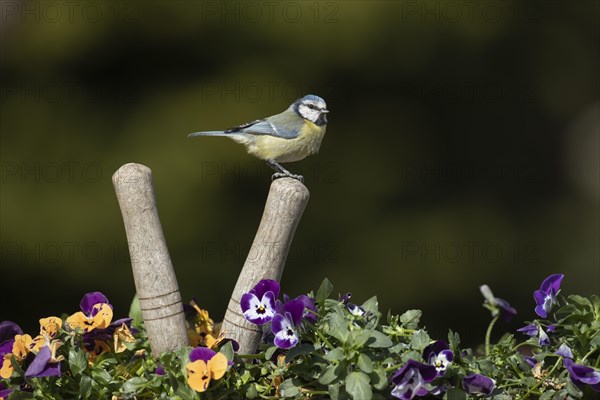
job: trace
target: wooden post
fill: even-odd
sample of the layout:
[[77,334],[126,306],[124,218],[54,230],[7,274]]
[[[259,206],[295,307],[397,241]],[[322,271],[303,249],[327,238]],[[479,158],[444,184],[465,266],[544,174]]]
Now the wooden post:
[[112,177],[114,186],[124,221],[135,284],[146,329],[153,355],[158,356],[162,353],[188,345],[184,312],[178,285],[163,233],[157,210],[153,187],[151,169],[141,164],[129,163],[118,169]]
[[240,345],[239,353],[246,354],[255,352],[262,336],[261,332],[256,326],[246,321],[241,311],[240,302],[242,295],[250,290],[260,279],[269,279],[280,280],[292,240],[297,226],[309,199],[309,191],[302,183],[297,180],[289,178],[281,178],[273,181],[270,188],[262,218],[254,240],[231,297],[223,322],[222,329],[226,337],[235,339]]

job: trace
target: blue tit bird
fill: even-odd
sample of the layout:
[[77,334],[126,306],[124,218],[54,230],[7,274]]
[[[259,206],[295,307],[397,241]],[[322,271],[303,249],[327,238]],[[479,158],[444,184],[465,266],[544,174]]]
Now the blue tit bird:
[[292,174],[278,163],[299,161],[310,155],[317,153],[326,131],[328,110],[325,101],[316,95],[307,95],[292,103],[288,109],[279,114],[247,123],[222,131],[208,131],[192,133],[187,137],[206,136],[224,136],[244,145],[249,153],[263,160],[276,171],[272,178],[289,177],[302,181],[303,176]]

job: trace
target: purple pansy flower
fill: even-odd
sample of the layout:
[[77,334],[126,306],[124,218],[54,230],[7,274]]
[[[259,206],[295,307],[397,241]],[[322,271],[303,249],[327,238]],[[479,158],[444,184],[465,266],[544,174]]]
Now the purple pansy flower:
[[208,348],[204,347],[196,347],[190,352],[189,357],[190,361],[195,362],[193,361],[202,360],[206,362],[207,362],[211,359],[216,355],[216,352]]
[[346,306],[348,310],[352,315],[361,317],[365,315],[365,310],[361,307],[353,303],[348,302],[352,296],[352,292],[348,292],[341,296],[340,301]]
[[93,306],[99,304],[108,304],[112,310],[113,307],[109,302],[107,297],[103,293],[99,292],[89,292],[84,295],[80,303],[80,307],[81,311],[89,317],[94,317],[99,310]]
[[317,308],[314,299],[306,295],[301,295],[292,300],[290,300],[288,296],[284,294],[284,299],[286,303],[290,301],[299,301],[303,304],[304,308],[303,313],[303,318],[312,324],[315,324],[317,321]]
[[11,321],[4,321],[0,323],[0,345],[7,341],[14,340],[15,335],[19,334],[20,335],[24,334],[19,325]]
[[480,291],[485,299],[484,307],[488,308],[491,312],[493,317],[499,314],[501,319],[506,322],[510,322],[517,312],[506,300],[499,298],[495,297],[492,292],[488,285],[480,285]]
[[3,375],[5,373],[9,376],[12,374],[11,357],[4,357],[9,354],[12,354],[16,335],[22,335],[23,333],[22,329],[15,323],[11,321],[4,321],[0,323],[0,369],[1,369],[0,373],[4,378],[8,377]]
[[157,366],[154,373],[157,375],[162,376],[166,375],[166,371],[165,371],[164,367],[160,366]]
[[92,343],[93,345],[94,340],[98,340],[109,341],[113,340],[113,336],[116,329],[121,327],[124,324],[130,329],[132,334],[139,332],[135,328],[131,328],[132,318],[121,318],[110,323],[107,328],[101,329],[96,329],[90,332],[83,334],[83,339],[84,343]]
[[569,346],[565,343],[561,344],[555,353],[556,354],[565,358],[573,359],[574,357],[572,352]]
[[15,389],[6,388],[6,386],[1,383],[0,384],[0,399],[6,399],[14,390]]
[[437,376],[443,376],[445,373],[447,368],[452,364],[454,356],[448,345],[445,341],[439,340],[427,346],[423,351],[423,359],[430,365],[434,366],[436,369]]
[[[199,360],[201,360],[207,363],[218,353],[213,350],[205,347],[196,347],[190,352],[189,357],[190,361],[193,362]],[[232,366],[233,362],[227,360],[227,365]],[[164,373],[164,368],[163,371]]]
[[467,393],[472,394],[478,394],[489,395],[493,390],[495,386],[495,381],[492,379],[486,376],[474,373],[463,378],[463,388]]
[[546,318],[552,307],[556,302],[556,296],[560,289],[561,282],[564,277],[564,274],[553,274],[546,278],[542,283],[539,290],[534,292],[534,298],[537,305],[535,309],[536,314],[543,318]]
[[274,280],[265,279],[258,282],[256,286],[247,293],[242,296],[240,304],[244,315],[247,320],[257,325],[262,325],[271,321],[276,313],[275,306],[276,300],[279,295],[280,287],[279,283]]
[[579,364],[575,364],[572,359],[566,358],[563,360],[563,364],[568,371],[570,375],[571,379],[573,383],[579,386],[586,385],[590,385],[593,390],[600,392],[600,371],[590,367],[583,365]]
[[3,359],[5,354],[12,353],[14,343],[15,335],[22,335],[23,333],[22,329],[15,323],[11,321],[4,321],[0,323],[0,364]]
[[340,295],[339,301],[340,301],[345,305],[346,305],[352,296],[352,293],[350,292],[348,292],[341,296]]
[[538,362],[536,358],[531,356],[524,356],[524,360],[526,361],[529,366],[533,368],[534,367],[538,364]]
[[521,328],[517,329],[517,331],[525,334],[531,337],[538,337],[539,341],[538,342],[540,346],[546,346],[550,344],[550,340],[548,336],[541,326],[535,324],[531,324]]
[[299,340],[297,329],[301,324],[304,313],[304,302],[300,299],[288,300],[285,304],[278,303],[279,312],[273,317],[271,329],[275,336],[274,342],[277,347],[284,349],[288,349],[295,346]]
[[25,377],[38,377],[61,376],[60,362],[57,362],[57,360],[53,359],[51,347],[47,346],[43,346],[38,353],[27,369],[25,373]]
[[425,396],[428,392],[426,384],[434,380],[437,375],[436,368],[430,365],[424,364],[411,359],[402,367],[402,368],[395,373],[391,380],[391,381],[395,386],[391,393],[391,395],[402,400],[408,400],[412,399],[416,396]]

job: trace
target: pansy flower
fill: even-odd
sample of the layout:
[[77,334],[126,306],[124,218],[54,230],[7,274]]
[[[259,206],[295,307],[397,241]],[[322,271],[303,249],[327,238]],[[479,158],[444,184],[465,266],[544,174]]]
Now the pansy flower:
[[537,305],[535,309],[536,314],[543,318],[546,318],[552,307],[557,302],[556,297],[560,289],[561,282],[564,277],[564,274],[553,274],[546,278],[542,283],[539,290],[534,292],[534,298]]
[[482,294],[485,299],[484,306],[491,311],[492,317],[496,317],[499,313],[501,319],[506,322],[510,322],[517,312],[506,300],[499,298],[495,297],[492,292],[488,285],[483,285],[479,287]]
[[304,302],[300,299],[288,300],[285,304],[278,303],[279,312],[273,318],[271,328],[274,335],[275,335],[274,342],[276,346],[282,349],[288,349],[295,346],[299,342],[298,328],[301,324],[304,313]]
[[80,303],[80,307],[81,311],[74,314],[67,318],[66,323],[72,329],[79,329],[86,333],[93,331],[95,329],[104,329],[108,327],[112,321],[113,315],[112,307],[105,295],[100,292],[92,292],[84,295]]
[[90,341],[84,341],[83,348],[85,349],[89,364],[93,365],[98,356],[102,354],[109,353],[112,351],[108,343],[102,340],[92,340]]
[[276,280],[265,279],[258,282],[256,286],[247,293],[243,295],[240,302],[243,313],[245,317],[248,321],[257,325],[262,325],[271,321],[275,315],[276,312],[275,307],[276,300],[279,295],[280,287],[279,283]]
[[349,302],[349,301],[352,296],[352,292],[348,292],[341,296],[340,300],[346,307],[351,314],[355,316],[361,317],[365,315],[365,310],[361,307],[353,303]]
[[187,327],[187,332],[189,344],[193,347],[201,346],[212,347],[219,341],[220,328],[219,324],[215,324],[213,320],[210,317],[208,311],[200,308],[194,299],[192,299],[189,304],[184,304],[184,311],[186,315]]
[[600,371],[591,367],[579,364],[574,363],[572,359],[566,358],[563,361],[564,367],[568,370],[571,380],[575,385],[580,386],[589,385],[595,392],[600,392]]
[[[293,300],[299,301],[304,305],[303,317],[304,319],[314,325],[317,321],[317,309],[316,305],[315,300],[307,295],[300,295]],[[284,295],[284,299],[286,303],[292,300],[286,295]]]
[[114,330],[113,337],[114,349],[115,353],[119,353],[124,352],[127,348],[126,343],[134,343],[135,339],[132,334],[132,333],[127,324],[123,322],[121,325]]
[[463,389],[469,394],[481,394],[486,396],[492,393],[494,389],[495,385],[495,381],[489,377],[479,374],[473,373],[463,378],[462,385],[463,383]]
[[416,396],[423,396],[428,395],[427,384],[435,379],[437,375],[436,368],[430,365],[424,364],[411,359],[410,358],[402,368],[395,373],[391,380],[391,381],[395,386],[391,393],[391,395],[399,399],[406,400],[412,399]]
[[21,328],[16,323],[9,321],[3,321],[0,325],[0,360],[1,364],[0,369],[0,377],[6,379],[10,378],[14,370],[11,360],[12,358],[16,358],[17,362],[21,362],[26,357],[30,350],[32,339],[30,335],[24,334]]
[[453,352],[450,350],[448,345],[445,341],[439,340],[427,346],[423,351],[423,359],[430,365],[434,366],[436,369],[436,375],[439,377],[444,375],[448,367],[452,364],[454,357]]
[[523,356],[523,358],[530,367],[533,368],[539,363],[535,357],[529,356]]
[[199,392],[205,392],[209,384],[212,379],[217,380],[224,376],[228,366],[228,361],[224,354],[215,352],[209,348],[199,347],[192,350],[189,356],[191,362],[186,365],[187,377],[187,384],[193,389]]
[[[88,361],[92,364],[99,355],[113,351],[116,353],[124,352],[127,348],[125,343],[135,342],[133,335],[137,330],[131,328],[132,318],[123,318],[112,322],[106,329],[95,329],[82,335],[83,341],[83,346],[87,353]],[[113,345],[111,349],[111,342]]]
[[555,353],[556,354],[565,358],[573,359],[574,357],[571,349],[566,343],[562,343],[559,347]]
[[[549,337],[542,327],[535,324],[531,324],[521,328],[517,329],[517,331],[525,334],[531,337],[538,337],[538,344],[541,346],[546,346],[550,344],[550,340]],[[550,327],[548,329],[550,332]]]
[[0,384],[0,400],[3,400],[7,398],[14,390],[15,389],[6,388],[6,386],[1,383]]
[[56,353],[62,342],[55,340],[48,345],[44,345],[38,352],[36,356],[25,372],[25,377],[38,377],[61,376],[61,367],[60,362],[64,360],[63,355],[57,356]]
[[36,352],[40,350],[43,346],[50,346],[51,342],[55,339],[59,332],[62,327],[63,322],[59,317],[51,316],[52,317],[43,318],[39,320],[40,326],[40,334],[34,338],[31,346],[31,350]]
[[36,377],[61,376],[60,362],[64,360],[63,355],[57,356],[56,353],[62,342],[56,338],[62,326],[62,319],[53,316],[40,319],[40,335],[34,338],[29,346],[32,352],[37,354],[25,372],[25,377]]

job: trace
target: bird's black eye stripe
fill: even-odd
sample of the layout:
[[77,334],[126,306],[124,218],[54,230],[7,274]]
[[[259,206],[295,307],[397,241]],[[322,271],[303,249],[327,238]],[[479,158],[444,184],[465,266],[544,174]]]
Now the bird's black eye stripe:
[[308,106],[310,109],[314,109],[316,107],[312,104],[308,104]]

